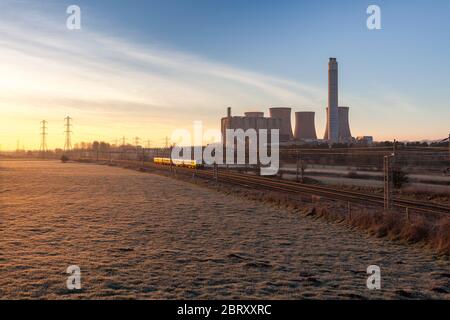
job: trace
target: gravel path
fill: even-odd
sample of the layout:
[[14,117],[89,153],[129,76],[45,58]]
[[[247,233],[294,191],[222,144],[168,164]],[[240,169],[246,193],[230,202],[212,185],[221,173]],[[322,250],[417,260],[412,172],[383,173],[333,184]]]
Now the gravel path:
[[[320,298],[439,298],[450,299],[450,262],[418,248],[370,237],[342,226],[271,207],[170,178],[113,167],[83,164],[31,161],[0,161],[0,298],[65,299],[77,298],[110,299],[114,298],[161,299],[183,298],[188,299],[247,298],[286,299]],[[366,288],[366,267],[373,264],[381,266],[382,290],[371,291]],[[66,267],[77,264],[81,269],[82,290],[77,292],[66,289]]]

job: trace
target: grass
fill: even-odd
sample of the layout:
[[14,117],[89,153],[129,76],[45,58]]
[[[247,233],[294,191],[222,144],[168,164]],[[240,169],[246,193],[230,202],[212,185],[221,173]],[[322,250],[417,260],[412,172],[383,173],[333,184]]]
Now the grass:
[[386,213],[359,209],[352,212],[351,217],[347,217],[343,218],[343,215],[338,213],[331,214],[328,209],[320,211],[322,217],[328,218],[326,220],[342,221],[349,226],[355,228],[368,232],[372,236],[387,238],[394,241],[401,241],[410,244],[420,244],[446,256],[450,256],[450,220],[448,217],[432,218],[421,215],[414,216],[411,220],[408,220],[405,214],[394,212],[390,212]]
[[228,188],[227,193],[238,193],[246,198],[258,201],[262,201],[268,204],[329,222],[339,223],[351,228],[366,232],[370,235],[376,237],[389,239],[393,241],[398,241],[408,244],[417,244],[430,249],[439,254],[450,256],[450,217],[441,215],[437,216],[417,214],[411,214],[409,219],[405,213],[394,211],[386,213],[375,207],[368,207],[364,208],[354,206],[349,210],[347,206],[318,197],[293,198],[288,195],[279,194],[274,192],[257,192],[249,190],[244,191],[234,188]]
[[[251,190],[235,186],[198,179],[193,180],[180,174],[177,178],[208,186],[222,192],[239,196],[247,199],[265,203],[273,206],[331,222],[341,223],[351,228],[355,228],[368,233],[372,236],[403,242],[409,244],[419,244],[445,256],[450,256],[450,217],[415,214],[408,219],[405,213],[395,212],[385,213],[377,207],[359,207],[353,206],[349,212],[347,204],[330,201],[317,196],[305,195],[301,196],[297,195],[283,194],[271,191]],[[174,177],[168,173],[161,171],[159,174]]]

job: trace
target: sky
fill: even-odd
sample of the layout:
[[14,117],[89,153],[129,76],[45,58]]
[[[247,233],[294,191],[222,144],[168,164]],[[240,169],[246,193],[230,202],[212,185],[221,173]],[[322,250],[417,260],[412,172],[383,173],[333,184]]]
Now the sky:
[[[226,113],[226,107],[232,107],[233,116],[249,111],[264,111],[267,116],[269,107],[289,106],[294,111],[315,111],[317,136],[323,137],[326,120],[328,59],[335,56],[339,63],[339,105],[350,107],[350,125],[353,136],[372,135],[377,140],[407,140],[440,139],[447,137],[450,131],[450,1],[386,1],[342,0],[338,1],[198,0],[47,0],[0,0],[0,143],[2,150],[16,150],[17,141],[27,149],[39,149],[40,120],[48,120],[48,147],[52,149],[64,146],[64,118],[69,115],[73,118],[73,142],[101,140],[113,143],[125,136],[131,144],[137,135],[142,141],[150,140],[153,146],[164,144],[164,138],[179,128],[191,129],[195,120],[203,122],[205,128],[220,129],[220,120]],[[381,30],[368,30],[366,8],[373,3],[381,8]],[[81,30],[69,30],[66,26],[68,5],[78,5],[81,10]]]

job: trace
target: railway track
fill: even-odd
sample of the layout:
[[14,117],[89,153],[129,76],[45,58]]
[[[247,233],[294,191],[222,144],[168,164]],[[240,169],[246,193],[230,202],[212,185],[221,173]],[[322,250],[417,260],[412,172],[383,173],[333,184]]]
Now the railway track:
[[[384,205],[384,198],[381,196],[337,189],[326,187],[300,184],[295,182],[274,180],[274,179],[257,176],[253,176],[246,174],[223,173],[219,175],[219,180],[230,179],[235,181],[238,180],[245,179],[247,183],[251,183],[255,186],[261,186],[281,188],[286,191],[302,193],[309,193],[332,199],[354,202],[362,202],[371,203],[377,205]],[[450,208],[448,207],[432,203],[426,203],[410,200],[395,198],[393,201],[393,206],[398,208],[415,210],[424,212],[437,213],[450,213]]]
[[[329,199],[357,203],[365,203],[379,206],[383,206],[384,200],[382,196],[350,191],[327,187],[312,185],[308,185],[290,181],[282,181],[271,178],[222,170],[218,171],[217,178],[219,181],[250,188],[255,188],[283,192],[298,194],[306,194],[320,196]],[[450,207],[431,203],[427,203],[406,199],[394,198],[392,204],[394,208],[428,213],[441,214],[450,214]],[[178,172],[192,175],[194,172],[196,176],[208,179],[215,179],[214,173],[209,169],[198,170],[179,167],[173,167],[176,172]],[[144,167],[167,170],[171,170],[170,166],[157,165],[153,163],[145,162]],[[142,166],[142,162],[127,160],[114,160],[114,162],[126,164],[134,166]]]

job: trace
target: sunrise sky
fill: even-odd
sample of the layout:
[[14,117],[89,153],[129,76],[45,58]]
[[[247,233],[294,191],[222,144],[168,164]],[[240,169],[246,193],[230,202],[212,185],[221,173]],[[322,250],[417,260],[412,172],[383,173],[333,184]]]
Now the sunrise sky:
[[[50,148],[62,147],[64,143],[63,117],[69,115],[74,119],[73,142],[99,140],[111,142],[125,135],[130,143],[135,136],[159,146],[176,128],[191,128],[193,120],[202,120],[207,128],[217,128],[229,105],[237,115],[247,111],[267,111],[270,106],[290,106],[295,111],[316,111],[317,135],[322,138],[325,125],[325,107],[327,103],[327,65],[329,57],[337,57],[339,64],[340,105],[350,106],[350,123],[353,135],[373,135],[377,140],[440,139],[447,137],[450,130],[450,1],[377,1],[382,13],[382,30],[368,31],[366,24],[368,1],[303,1],[167,0],[154,1],[58,0],[48,1],[0,0],[0,142],[2,150],[15,149],[17,139],[28,149],[39,148],[39,122],[45,118],[49,123],[48,143]],[[67,6],[72,4],[81,6],[81,30],[66,29]]]

